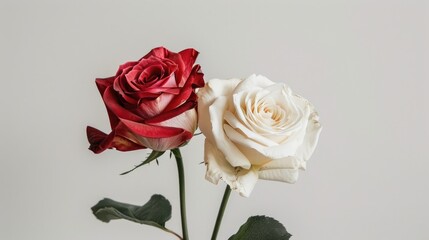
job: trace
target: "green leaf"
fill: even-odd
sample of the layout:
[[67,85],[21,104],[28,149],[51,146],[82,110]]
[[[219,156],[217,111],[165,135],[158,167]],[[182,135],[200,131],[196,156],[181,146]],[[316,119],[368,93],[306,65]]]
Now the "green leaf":
[[147,158],[147,159],[140,164],[136,166],[132,169],[128,171],[122,173],[119,175],[124,175],[129,173],[142,166],[151,162],[155,160],[157,160],[157,158],[164,154],[165,151],[157,151],[153,150]]
[[142,206],[138,206],[125,203],[118,202],[111,199],[106,198],[98,202],[96,205],[91,208],[94,215],[100,220],[104,222],[108,222],[112,220],[119,219],[124,219],[138,223],[153,226],[174,234],[173,232],[166,228],[165,229],[165,224],[171,217],[172,208],[170,202],[163,196],[158,194],[154,194],[147,203]]
[[248,219],[246,223],[241,226],[237,233],[231,236],[228,240],[288,240],[292,235],[286,231],[286,228],[279,222],[273,218],[264,216],[253,216]]

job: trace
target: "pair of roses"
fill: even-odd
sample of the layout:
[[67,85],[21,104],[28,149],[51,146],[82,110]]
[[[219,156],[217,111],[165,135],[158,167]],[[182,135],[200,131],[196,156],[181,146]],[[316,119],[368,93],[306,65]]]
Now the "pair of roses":
[[153,150],[153,159],[167,150],[176,149],[185,144],[192,138],[198,126],[206,138],[205,143],[204,158],[207,168],[206,179],[216,184],[221,179],[243,196],[249,196],[258,179],[274,180],[292,183],[297,180],[299,169],[304,169],[316,146],[321,128],[318,115],[311,103],[295,93],[283,83],[276,83],[260,75],[252,75],[246,79],[232,79],[226,80],[214,79],[205,84],[200,66],[194,65],[199,52],[193,49],[187,49],[177,53],[172,52],[159,46],[137,61],[128,62],[120,66],[115,76],[96,80],[97,86],[106,106],[112,130],[108,135],[92,127],[87,127],[87,134],[91,150],[97,154],[112,147],[122,152],[148,148]]
[[318,115],[311,103],[302,97],[294,93],[284,83],[275,83],[260,75],[253,75],[244,80],[236,79],[223,80],[213,79],[204,85],[203,74],[199,65],[194,65],[198,52],[192,48],[175,53],[159,46],[137,61],[128,62],[120,66],[115,76],[103,79],[97,79],[96,83],[107,109],[112,130],[109,135],[91,127],[86,128],[90,147],[94,153],[99,153],[108,148],[115,148],[121,151],[127,151],[148,148],[158,151],[164,151],[180,147],[192,138],[198,125],[205,136],[205,162],[207,166],[207,179],[215,184],[221,179],[245,196],[249,196],[258,178],[292,183],[297,180],[299,169],[305,169],[307,161],[314,151],[321,128]]

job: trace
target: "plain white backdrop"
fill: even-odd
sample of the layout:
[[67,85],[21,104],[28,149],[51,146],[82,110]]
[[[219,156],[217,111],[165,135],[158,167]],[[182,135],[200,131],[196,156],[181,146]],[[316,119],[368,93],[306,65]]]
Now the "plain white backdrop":
[[[173,217],[166,225],[180,233],[176,163],[167,156],[161,157],[159,166],[152,164],[125,176],[118,175],[142,161],[149,151],[121,153],[112,150],[96,155],[89,151],[85,131],[87,124],[109,132],[107,113],[94,83],[95,78],[112,76],[122,62],[138,59],[154,47],[163,45],[175,52],[191,46],[200,51],[199,62],[207,78],[246,77],[253,73],[263,74],[275,81],[285,82],[294,90],[312,101],[319,112],[324,128],[316,151],[295,185],[260,181],[249,199],[232,194],[218,239],[228,239],[250,215],[265,214],[280,220],[293,235],[293,240],[356,240],[360,239],[419,240],[429,239],[429,194],[427,185],[429,181],[429,107],[429,60],[429,7],[427,1],[399,0],[373,1],[295,0],[275,1],[96,1],[92,0],[56,1],[2,1],[0,5],[0,66],[1,70],[0,167],[0,239],[70,240],[109,239],[175,239],[154,228],[124,221],[100,222],[91,214],[90,207],[104,197],[135,204],[144,204],[154,192],[165,195],[173,204]],[[216,186],[204,180],[203,149],[203,136],[197,136],[183,150],[186,170],[188,218],[191,240],[209,239],[225,185]]]

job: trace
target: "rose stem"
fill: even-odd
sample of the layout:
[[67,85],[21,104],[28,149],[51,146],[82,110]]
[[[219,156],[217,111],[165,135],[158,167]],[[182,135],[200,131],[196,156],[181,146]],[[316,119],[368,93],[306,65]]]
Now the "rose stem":
[[219,210],[216,221],[214,229],[212,235],[211,240],[216,240],[218,233],[222,220],[226,207],[231,191],[231,189],[229,185],[227,185],[225,190],[221,204]]
[[170,150],[173,152],[177,163],[179,180],[180,201],[181,219],[183,240],[188,240],[187,220],[186,216],[186,212],[185,191],[185,180],[183,163],[181,154],[179,148],[178,148]]

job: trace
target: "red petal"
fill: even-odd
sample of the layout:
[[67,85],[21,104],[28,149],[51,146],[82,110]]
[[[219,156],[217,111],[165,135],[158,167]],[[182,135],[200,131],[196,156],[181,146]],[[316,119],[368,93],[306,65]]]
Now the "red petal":
[[137,62],[139,61],[129,61],[131,62],[127,62],[119,66],[119,68],[116,74],[116,76],[118,76],[125,72],[125,73],[129,71],[134,66],[139,63]]
[[145,122],[150,124],[152,123],[156,123],[164,121],[177,116],[186,111],[195,107],[196,106],[196,102],[192,101],[190,101],[183,104],[179,107],[171,110],[167,112],[164,112],[157,116],[147,120]]
[[138,108],[136,108],[136,113],[140,116],[145,119],[149,119],[160,114],[164,111],[166,107],[174,96],[174,95],[163,93],[162,93],[156,98],[151,99],[147,98],[142,100],[139,104]]
[[[115,77],[111,77],[107,78],[103,78],[105,79],[99,78],[96,79],[96,84],[99,91],[102,97],[103,97],[104,93],[108,87],[112,86],[112,85],[114,81]],[[113,112],[108,109],[106,105],[106,108],[109,116],[111,128],[114,129],[118,123],[119,121],[118,119]]]
[[169,55],[170,51],[167,49],[163,47],[159,47],[152,49],[150,52],[140,59],[141,60],[146,58],[150,58],[148,57],[153,56],[161,58],[165,58],[165,56]]
[[[101,131],[92,127],[88,126],[87,127],[86,131],[87,133],[87,137],[90,144],[90,145],[89,149],[95,153],[99,153],[105,150],[106,148],[106,146],[100,146],[108,137],[108,135]],[[112,140],[108,140],[106,141],[110,141]]]
[[150,148],[159,151],[164,151],[182,146],[184,144],[190,139],[193,137],[193,134],[187,131],[182,132],[184,133],[174,136],[167,138],[146,138],[145,141],[147,144],[148,148]]
[[107,149],[111,148],[115,148],[121,151],[128,151],[145,148],[143,146],[139,145],[123,137],[115,135],[115,131],[113,131],[108,135],[96,129],[89,126],[87,128],[87,135],[90,145],[89,149],[97,154],[102,152]]
[[[187,49],[181,52],[186,59],[187,60],[186,64],[183,59],[181,54],[169,51],[169,50],[163,47],[159,47],[153,49],[146,55],[141,59],[140,60],[147,58],[153,57],[157,57],[163,59],[167,59],[171,60],[178,65],[178,69],[175,72],[177,84],[180,87],[182,87],[186,78],[183,78],[185,69],[190,61],[188,60],[193,58],[192,57],[192,53],[191,49]],[[193,66],[191,65],[189,68]]]
[[96,84],[99,91],[102,97],[107,87],[112,86],[115,78],[115,76],[111,76],[113,77],[105,78],[97,78],[96,80]]
[[204,87],[205,84],[204,79],[204,74],[202,73],[200,65],[195,65],[193,68],[188,80],[189,81],[191,81],[193,89],[194,88],[199,88]]
[[185,130],[179,128],[167,127],[156,126],[148,124],[138,122],[134,122],[126,119],[120,119],[123,124],[133,133],[137,135],[142,137],[155,138],[159,138],[170,137],[181,133]]
[[181,57],[183,64],[184,64],[182,70],[182,78],[186,79],[188,78],[190,73],[191,73],[192,67],[194,64],[199,54],[199,52],[192,48],[187,49],[183,50],[182,51],[178,53]]
[[205,86],[204,85],[203,73],[200,72],[200,67],[201,66],[197,65],[192,69],[192,71],[185,85],[181,90],[180,94],[175,97],[166,108],[165,111],[169,111],[175,108],[176,108],[188,100],[193,92],[194,92],[194,88],[201,87]]
[[129,151],[146,148],[145,147],[134,142],[124,136],[119,135],[117,131],[113,131],[108,135],[99,130],[89,126],[87,128],[87,135],[90,145],[89,149],[97,154],[102,152],[107,149],[114,148],[120,151]]
[[134,134],[130,132],[126,126],[123,125],[125,124],[120,123],[115,130],[115,137],[113,141],[112,146],[116,149],[120,151],[129,151],[146,148],[145,146],[138,141]]
[[119,100],[115,94],[115,93],[112,87],[108,87],[104,93],[103,98],[107,108],[111,111],[112,111],[113,115],[121,119],[125,119],[137,122],[143,120],[142,118],[136,115],[129,110],[125,108],[119,104]]

